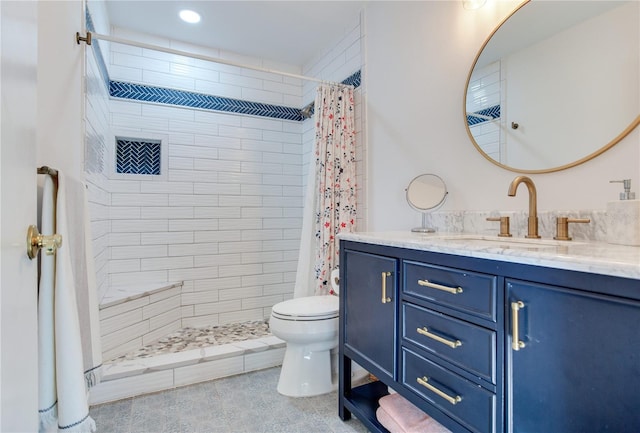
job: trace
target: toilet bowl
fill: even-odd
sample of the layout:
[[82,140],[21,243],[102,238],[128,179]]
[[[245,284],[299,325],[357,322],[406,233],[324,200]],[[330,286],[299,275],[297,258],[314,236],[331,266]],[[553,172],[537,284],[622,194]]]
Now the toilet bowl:
[[331,350],[336,348],[338,344],[338,330],[339,300],[337,296],[328,295],[296,298],[279,303],[273,306],[269,324],[272,334],[286,342],[286,348],[280,376],[277,388],[278,392],[286,396],[297,397],[320,395],[334,390],[335,386],[332,380],[331,357]]

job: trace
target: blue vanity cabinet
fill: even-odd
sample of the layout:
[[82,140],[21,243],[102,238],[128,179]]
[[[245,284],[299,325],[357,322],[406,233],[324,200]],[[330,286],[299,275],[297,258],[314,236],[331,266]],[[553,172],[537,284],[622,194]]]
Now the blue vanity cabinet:
[[[378,401],[390,387],[453,432],[502,433],[640,432],[640,280],[501,260],[343,240],[341,244],[341,287],[339,408],[342,419],[347,419],[352,412],[373,432],[387,432],[375,418]],[[351,359],[376,376],[380,381],[351,388]],[[387,272],[386,289],[390,302],[382,303],[382,281]]]
[[[507,279],[507,352],[507,423],[509,432],[640,432],[640,300],[512,279]],[[618,286],[616,277],[603,281],[602,289]],[[636,282],[635,293],[628,291],[637,298],[640,282]]]
[[[499,297],[497,277],[480,269],[468,270],[469,261],[457,262],[450,256],[355,242],[341,241],[341,253],[339,360],[339,416],[346,420],[353,414],[373,432],[387,432],[377,421],[375,414],[379,399],[387,394],[389,386],[454,432],[496,433],[502,427],[501,368],[496,364],[502,352],[498,347],[499,311],[497,305]],[[378,381],[351,388],[351,360],[356,362],[376,377]],[[449,293],[444,287],[462,287],[462,293]],[[463,342],[459,347],[450,342],[459,339]],[[450,401],[460,394],[462,402]]]
[[[396,258],[347,248],[341,248],[340,309],[339,357],[341,370],[340,378],[340,415],[342,419],[348,419],[352,411],[371,431],[386,431],[377,421],[375,415],[378,399],[388,393],[385,383],[393,383],[396,369],[396,345],[398,260]],[[382,381],[352,390],[350,378],[351,359]]]

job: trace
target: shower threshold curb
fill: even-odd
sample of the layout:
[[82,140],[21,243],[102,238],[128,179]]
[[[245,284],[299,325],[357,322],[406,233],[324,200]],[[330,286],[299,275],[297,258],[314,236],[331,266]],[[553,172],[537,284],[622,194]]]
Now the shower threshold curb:
[[89,400],[90,405],[99,404],[210,380],[281,365],[287,343],[274,336],[268,336],[255,339],[164,354],[113,363],[106,363],[103,367],[102,382],[90,389]]

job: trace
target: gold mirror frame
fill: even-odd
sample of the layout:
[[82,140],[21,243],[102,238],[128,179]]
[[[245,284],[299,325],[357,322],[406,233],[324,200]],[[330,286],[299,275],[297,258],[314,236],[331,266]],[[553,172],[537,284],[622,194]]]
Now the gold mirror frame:
[[493,159],[484,152],[477,143],[470,130],[467,119],[467,93],[472,74],[479,59],[486,46],[495,34],[502,26],[507,21],[523,7],[532,0],[526,0],[504,19],[500,22],[487,38],[484,42],[476,55],[468,74],[466,81],[462,107],[463,111],[463,117],[467,133],[471,142],[476,149],[483,157],[499,167],[517,173],[534,174],[549,173],[563,170],[580,165],[600,155],[614,146],[634,130],[640,123],[640,114],[618,135],[608,143],[594,152],[573,162],[563,165],[546,169],[520,169],[508,166]]

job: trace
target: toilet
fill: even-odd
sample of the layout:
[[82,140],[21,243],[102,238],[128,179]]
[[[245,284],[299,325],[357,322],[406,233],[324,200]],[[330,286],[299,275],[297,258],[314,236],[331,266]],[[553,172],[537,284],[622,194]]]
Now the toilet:
[[280,394],[292,397],[312,396],[328,393],[334,390],[336,386],[332,382],[331,351],[338,346],[338,332],[339,300],[338,296],[327,295],[325,296],[313,296],[296,298],[279,303],[273,306],[269,324],[272,334],[286,342],[286,349],[277,389]]

